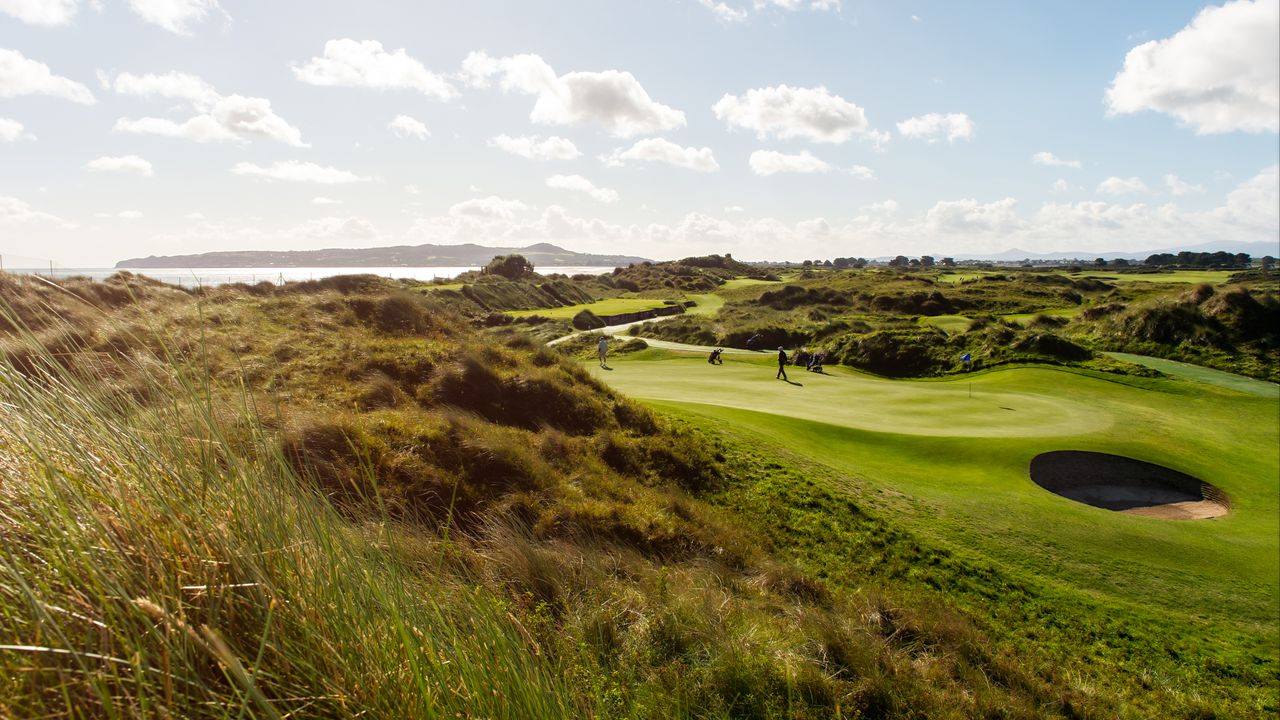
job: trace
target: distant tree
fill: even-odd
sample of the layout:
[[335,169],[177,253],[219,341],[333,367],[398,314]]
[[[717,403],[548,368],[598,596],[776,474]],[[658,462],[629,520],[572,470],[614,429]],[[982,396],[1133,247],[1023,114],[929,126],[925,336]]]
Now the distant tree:
[[1267,272],[1274,268],[1276,263],[1276,258],[1268,255],[1260,258],[1261,268],[1264,272]]
[[850,266],[856,268],[865,268],[869,262],[864,258],[858,257],[860,258],[850,258]]
[[833,262],[833,266],[836,268],[845,268],[849,266],[849,259],[842,257],[836,257]]
[[802,264],[803,267],[812,267],[813,263],[813,261],[809,260],[804,260]]
[[907,267],[909,263],[908,257],[902,255],[898,255],[888,263],[890,267]]
[[1128,259],[1122,258],[1118,258],[1111,262],[1114,267],[1129,267],[1131,264]]
[[935,266],[935,260],[932,256],[924,255],[926,256],[921,256],[919,261],[921,266],[925,268],[931,268]]
[[826,260],[822,263],[824,267],[833,267],[833,262],[830,260]]
[[494,257],[484,269],[484,273],[498,275],[507,279],[514,280],[529,276],[534,272],[534,266],[524,256],[517,254]]
[[913,258],[909,260],[908,264],[911,269],[917,269],[921,267],[921,261]]
[[948,257],[944,257],[940,263],[945,267],[955,267],[956,263],[954,258]]
[[1094,265],[1099,268],[1106,267],[1107,263],[1106,258],[1099,257],[1094,260]]

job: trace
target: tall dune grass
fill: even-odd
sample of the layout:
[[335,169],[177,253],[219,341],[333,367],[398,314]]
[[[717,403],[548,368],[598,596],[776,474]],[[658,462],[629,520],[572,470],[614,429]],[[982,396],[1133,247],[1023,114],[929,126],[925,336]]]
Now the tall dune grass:
[[349,523],[295,476],[275,443],[269,441],[247,391],[209,387],[208,378],[186,376],[178,363],[147,367],[149,401],[145,408],[128,394],[106,394],[101,383],[76,372],[42,345],[0,298],[0,314],[19,330],[8,337],[10,352],[0,354],[0,717],[561,717],[576,713],[552,663],[536,653],[527,633],[497,598],[440,566],[441,548],[405,547],[380,519]]

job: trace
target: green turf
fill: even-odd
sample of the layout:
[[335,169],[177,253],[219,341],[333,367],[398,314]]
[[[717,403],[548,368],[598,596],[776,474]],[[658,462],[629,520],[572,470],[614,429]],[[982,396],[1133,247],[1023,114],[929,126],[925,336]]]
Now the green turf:
[[[1158,615],[1276,635],[1277,599],[1280,595],[1280,497],[1277,492],[1280,402],[1218,386],[1172,379],[1119,378],[1095,373],[1036,368],[1009,369],[946,381],[890,381],[837,370],[827,377],[790,368],[793,385],[775,379],[770,357],[728,357],[723,367],[709,367],[702,359],[653,349],[614,364],[613,371],[592,371],[615,387],[671,411],[700,417],[755,436],[760,447],[776,446],[819,461],[848,478],[845,490],[883,508],[915,531],[954,550],[988,558],[1069,592]],[[1030,482],[1026,468],[1036,454],[1063,448],[1117,453],[1159,463],[1215,483],[1232,497],[1233,513],[1217,520],[1169,521],[1138,517],[1089,507],[1049,494]]]
[[1248,394],[1266,398],[1280,398],[1280,385],[1265,381],[1187,363],[1147,356],[1116,352],[1108,352],[1104,354],[1116,359],[1141,365],[1154,369],[1171,376],[1231,389]]
[[[923,316],[918,319],[919,324],[938,328],[948,333],[964,332],[968,329],[971,318],[964,315],[941,315],[937,316]],[[1029,313],[1017,313],[1005,314],[998,316],[1005,320],[1024,326],[1032,319],[1039,315],[1073,318],[1080,313],[1080,308],[1072,307],[1070,308],[1051,308]]]
[[1189,283],[1194,284],[1205,283],[1217,285],[1228,282],[1230,277],[1240,271],[1234,270],[1174,270],[1160,273],[1124,273],[1086,272],[1074,273],[1069,276],[1075,279],[1087,277],[1114,283],[1143,282],[1156,283]]
[[962,271],[958,272],[940,274],[937,278],[938,282],[943,282],[957,284],[967,281],[1000,273],[993,271]]
[[605,316],[636,312],[663,307],[667,304],[662,299],[621,297],[602,300],[598,302],[551,308],[515,311],[508,311],[508,315],[519,318],[537,315],[554,320],[569,320],[583,310],[588,310],[599,316]]
[[923,316],[918,319],[919,324],[935,327],[949,333],[954,333],[963,332],[967,330],[971,321],[970,317],[962,315],[940,315],[936,316]]

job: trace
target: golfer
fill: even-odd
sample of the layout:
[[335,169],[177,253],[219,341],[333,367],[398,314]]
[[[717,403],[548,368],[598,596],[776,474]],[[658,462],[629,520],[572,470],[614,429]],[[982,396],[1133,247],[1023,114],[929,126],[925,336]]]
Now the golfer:
[[777,359],[778,361],[778,372],[775,378],[789,381],[785,371],[785,366],[787,362],[788,358],[782,346],[779,346]]
[[608,342],[606,337],[602,335],[598,344],[598,355],[601,368],[607,368],[607,362]]

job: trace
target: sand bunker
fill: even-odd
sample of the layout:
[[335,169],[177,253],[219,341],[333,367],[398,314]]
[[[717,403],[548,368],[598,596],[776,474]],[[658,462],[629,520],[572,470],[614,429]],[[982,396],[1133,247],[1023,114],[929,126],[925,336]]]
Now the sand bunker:
[[1150,463],[1117,455],[1080,451],[1054,451],[1035,456],[1030,465],[1030,477],[1039,486],[1058,495],[1093,506],[1110,510],[1165,519],[1203,519],[1226,515],[1230,510],[1230,502],[1225,493],[1212,485],[1180,472]]

